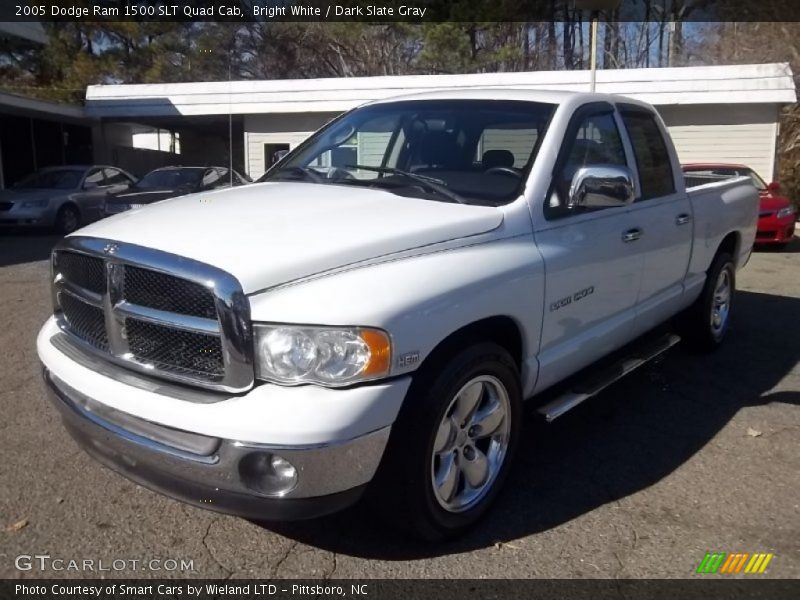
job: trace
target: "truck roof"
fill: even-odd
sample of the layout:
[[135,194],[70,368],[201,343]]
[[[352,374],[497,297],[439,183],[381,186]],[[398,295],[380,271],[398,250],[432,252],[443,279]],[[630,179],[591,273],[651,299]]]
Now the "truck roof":
[[462,99],[489,100],[511,100],[560,104],[572,103],[578,105],[594,101],[624,102],[650,108],[649,104],[620,95],[562,90],[536,90],[521,88],[513,88],[483,87],[485,88],[453,89],[443,89],[397,96],[373,101],[367,104],[376,104],[399,101],[416,100],[458,100]]

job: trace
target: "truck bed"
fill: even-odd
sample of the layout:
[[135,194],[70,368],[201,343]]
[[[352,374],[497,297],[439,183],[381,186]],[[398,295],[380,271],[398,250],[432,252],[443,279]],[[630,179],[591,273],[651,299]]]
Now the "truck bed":
[[739,231],[741,238],[738,247],[738,256],[734,257],[740,268],[749,257],[755,238],[759,200],[758,192],[748,177],[736,177],[702,184],[687,189],[694,215],[694,236],[693,249],[689,273],[704,271],[710,264],[723,238],[731,231]]

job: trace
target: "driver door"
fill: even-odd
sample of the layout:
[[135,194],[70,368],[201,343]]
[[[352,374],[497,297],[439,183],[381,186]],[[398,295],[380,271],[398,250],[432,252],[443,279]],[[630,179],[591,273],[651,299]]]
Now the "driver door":
[[568,128],[556,164],[551,189],[546,199],[542,216],[534,226],[535,240],[545,264],[545,298],[539,354],[540,368],[536,391],[544,389],[588,365],[631,340],[636,312],[636,301],[643,268],[643,259],[635,243],[626,242],[626,234],[635,227],[627,206],[586,209],[567,209],[566,202],[572,177],[579,168],[587,166],[630,164],[622,139],[621,128],[612,105],[601,101],[578,108]]

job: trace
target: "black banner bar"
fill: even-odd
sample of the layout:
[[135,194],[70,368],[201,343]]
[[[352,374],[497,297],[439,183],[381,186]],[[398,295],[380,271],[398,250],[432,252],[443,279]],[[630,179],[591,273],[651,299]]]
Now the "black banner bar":
[[[256,21],[311,22],[405,22],[414,23],[437,22],[497,22],[588,21],[593,12],[581,7],[604,6],[610,3],[584,0],[499,0],[490,2],[483,0],[3,0],[0,4],[0,21],[9,22],[49,21],[56,22],[118,22],[122,21],[205,22],[252,22]],[[767,22],[800,21],[800,1],[791,0],[620,0],[616,8],[602,10],[598,13],[602,19],[620,22],[650,21],[655,22]]]
[[0,598],[19,600],[94,600],[99,599],[172,600],[207,600],[231,598],[253,600],[297,600],[303,598],[361,600],[411,600],[419,598],[434,598],[438,600],[618,600],[729,600],[744,599],[795,600],[800,592],[799,581],[755,578],[724,578],[718,574],[690,580],[327,580],[100,580],[0,580]]

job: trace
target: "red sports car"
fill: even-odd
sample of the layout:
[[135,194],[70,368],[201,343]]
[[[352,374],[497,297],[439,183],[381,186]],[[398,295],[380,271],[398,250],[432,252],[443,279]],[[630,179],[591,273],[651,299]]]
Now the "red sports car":
[[744,165],[730,164],[688,164],[683,166],[684,173],[694,175],[698,177],[723,178],[742,176],[750,177],[760,194],[760,207],[756,243],[761,244],[768,244],[785,245],[792,241],[795,230],[795,208],[787,198],[779,195],[780,186],[776,181],[767,185],[761,177],[752,169]]

